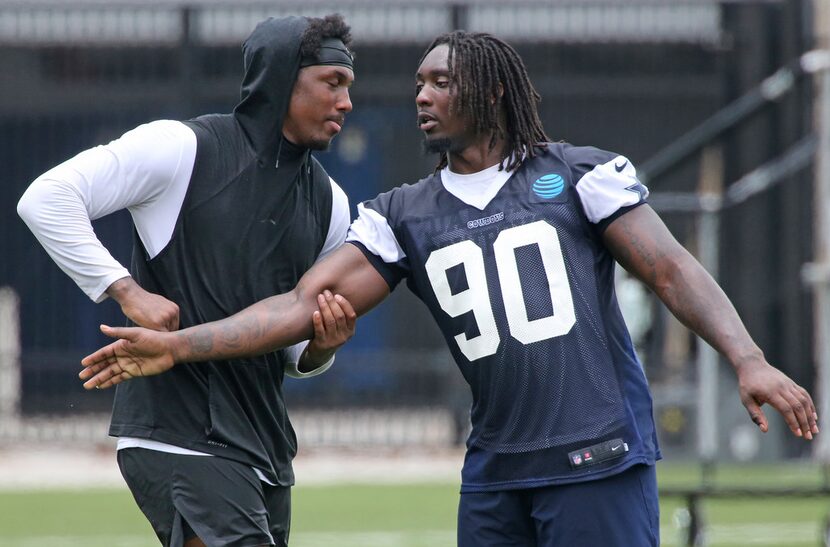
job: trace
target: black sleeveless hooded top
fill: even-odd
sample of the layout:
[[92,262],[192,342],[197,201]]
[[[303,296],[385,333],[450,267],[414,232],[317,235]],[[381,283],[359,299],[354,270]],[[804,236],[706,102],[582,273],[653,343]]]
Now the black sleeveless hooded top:
[[[163,295],[180,306],[180,328],[224,318],[262,299],[291,290],[320,253],[328,233],[332,206],[330,177],[306,149],[300,149],[282,138],[282,126],[299,66],[301,35],[307,24],[304,18],[292,17],[263,21],[243,45],[245,72],[240,101],[232,114],[208,115],[184,122],[197,134],[197,152],[189,187],[170,243],[151,260],[136,235],[131,270],[136,281],[146,290]],[[239,461],[260,469],[274,484],[293,485],[291,461],[296,452],[296,438],[286,412],[282,389],[285,355],[280,351],[255,358],[179,365],[162,375],[134,380],[118,385],[109,435],[146,438]]]

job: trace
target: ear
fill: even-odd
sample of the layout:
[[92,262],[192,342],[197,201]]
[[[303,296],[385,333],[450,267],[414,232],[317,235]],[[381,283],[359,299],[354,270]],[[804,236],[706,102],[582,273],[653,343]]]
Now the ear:
[[491,97],[491,104],[495,104],[496,102],[500,101],[504,94],[504,87],[503,85],[500,81],[497,86],[497,91],[496,95]]

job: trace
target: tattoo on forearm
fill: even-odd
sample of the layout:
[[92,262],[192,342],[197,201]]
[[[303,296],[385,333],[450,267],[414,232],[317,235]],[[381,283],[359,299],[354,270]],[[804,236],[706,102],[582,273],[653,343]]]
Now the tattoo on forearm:
[[222,346],[227,348],[238,349],[241,345],[242,334],[241,333],[241,329],[233,325],[225,325],[218,328],[219,340]]
[[629,223],[623,219],[621,226],[625,234],[627,244],[621,248],[617,249],[617,255],[619,260],[629,267],[634,266],[635,261],[640,262],[639,267],[631,268],[641,276],[643,281],[653,286],[657,279],[657,257],[652,255],[638,234],[634,231]]
[[671,236],[653,215],[631,214],[635,216],[624,215],[615,221],[612,237],[607,238],[606,243],[615,257],[623,266],[651,288],[680,322],[696,333],[723,354],[753,353],[757,350],[729,300],[717,284],[706,272]]
[[213,334],[209,329],[207,332],[191,334],[187,336],[188,347],[192,353],[199,354],[206,353],[212,350],[213,346]]
[[262,314],[261,319],[258,324],[259,332],[264,333],[269,332],[275,330],[280,319],[285,313],[279,313],[280,310],[278,308],[274,308],[272,313],[268,313]]
[[262,331],[258,314],[251,314],[247,315],[242,315],[232,320],[231,324],[221,325],[219,329],[219,342],[224,349],[239,350],[244,350],[252,345],[252,341],[257,339],[261,336]]
[[287,314],[285,301],[278,299],[273,302],[261,303],[255,308],[223,320],[214,325],[186,335],[186,343],[190,356],[197,359],[226,358],[237,356],[257,355],[296,342],[291,334],[287,332],[285,323]]

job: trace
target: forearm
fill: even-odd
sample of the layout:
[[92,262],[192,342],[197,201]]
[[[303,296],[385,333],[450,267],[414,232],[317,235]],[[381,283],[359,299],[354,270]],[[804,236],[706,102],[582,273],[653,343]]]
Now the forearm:
[[294,291],[263,300],[225,319],[192,327],[171,333],[167,336],[175,363],[239,358],[265,354],[310,338],[312,334],[311,316],[314,310],[314,300],[303,299],[299,293]]
[[811,440],[818,430],[816,410],[809,393],[767,362],[762,352],[752,340],[731,303],[717,284],[698,262],[683,250],[682,255],[675,252],[659,261],[655,278],[659,281],[651,286],[661,299],[677,318],[727,358],[734,368],[737,376],[739,395],[751,418],[764,433],[769,430],[769,424],[761,407],[768,403],[779,411],[795,435]]
[[122,304],[130,298],[137,292],[141,290],[139,286],[131,276],[126,276],[115,281],[107,287],[105,293],[111,298],[120,304]]
[[621,216],[608,227],[604,235],[604,240],[608,248],[623,267],[651,288],[669,309],[682,323],[697,334],[729,360],[736,369],[744,362],[762,357],[762,353],[750,337],[732,304],[715,281],[693,256],[677,242],[653,210],[644,205]]
[[744,363],[763,357],[761,350],[751,338],[733,305],[723,291],[709,274],[691,255],[684,251],[680,256],[665,260],[659,280],[652,288],[661,300],[678,320],[698,335],[727,359],[736,370]]
[[189,328],[169,334],[166,339],[175,362],[187,362],[245,357],[266,353],[312,338],[314,331],[312,315],[318,308],[318,296],[326,290],[342,295],[352,304],[358,315],[367,312],[389,294],[389,286],[355,246],[345,245],[313,267],[302,278],[295,289],[287,293],[265,299],[225,319]]

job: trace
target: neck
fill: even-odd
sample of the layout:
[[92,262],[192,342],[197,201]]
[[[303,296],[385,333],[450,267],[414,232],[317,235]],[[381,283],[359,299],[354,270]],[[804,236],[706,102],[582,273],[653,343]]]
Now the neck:
[[308,148],[297,145],[290,141],[287,137],[283,136],[279,150],[279,160],[289,160],[298,158],[307,152]]
[[503,139],[498,139],[494,147],[490,149],[490,139],[488,137],[479,140],[469,146],[458,152],[448,152],[448,167],[452,172],[460,174],[469,174],[479,172],[500,162],[504,159],[505,153],[505,143]]

